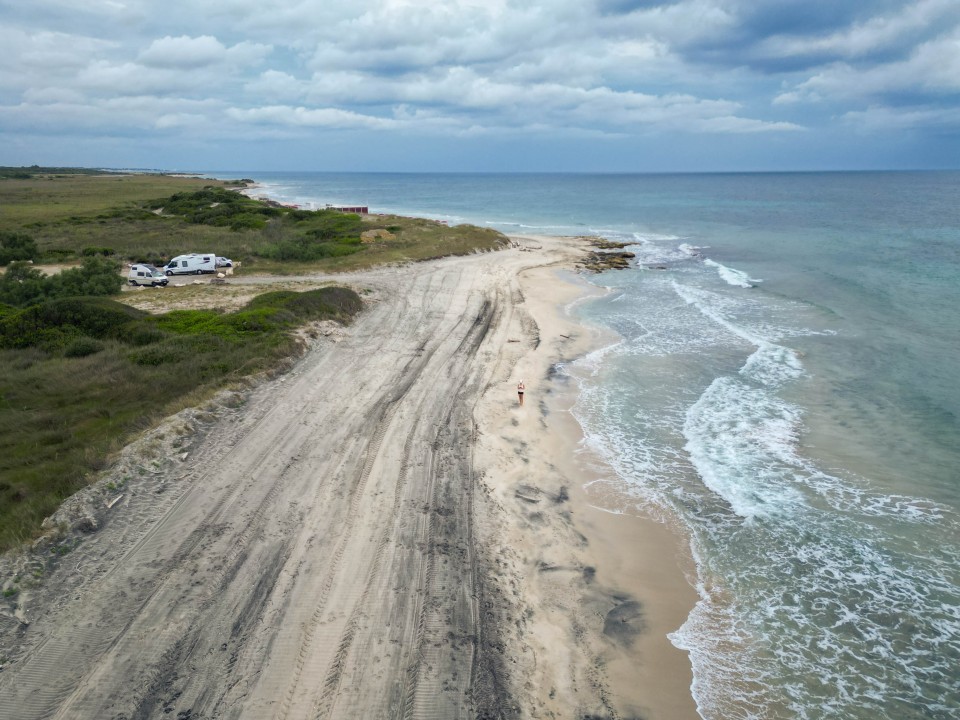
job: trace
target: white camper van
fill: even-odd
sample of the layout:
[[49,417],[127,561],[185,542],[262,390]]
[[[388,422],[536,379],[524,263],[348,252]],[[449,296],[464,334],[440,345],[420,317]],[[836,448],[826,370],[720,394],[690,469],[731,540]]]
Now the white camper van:
[[187,255],[181,255],[174,258],[165,265],[163,269],[167,276],[171,276],[177,274],[193,274],[216,273],[216,256],[213,254],[198,254],[194,253]]
[[130,266],[128,277],[128,281],[131,285],[136,286],[140,285],[147,286],[166,286],[169,281],[165,274],[152,265],[146,264],[135,264]]

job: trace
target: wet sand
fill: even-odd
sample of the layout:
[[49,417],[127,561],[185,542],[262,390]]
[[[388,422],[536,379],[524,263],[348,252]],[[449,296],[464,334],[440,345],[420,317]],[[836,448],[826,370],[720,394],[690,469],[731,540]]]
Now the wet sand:
[[[641,518],[614,516],[590,507],[604,502],[581,488],[598,474],[577,454],[578,428],[566,409],[574,396],[550,367],[593,348],[602,338],[565,320],[557,310],[585,289],[558,277],[583,251],[572,239],[519,237],[515,249],[315,280],[345,282],[362,291],[369,307],[350,328],[320,334],[290,371],[244,391],[226,393],[204,409],[182,412],[129,447],[97,484],[67,503],[48,537],[26,553],[2,559],[2,572],[28,572],[36,579],[21,593],[15,612],[0,613],[0,644],[5,654],[0,681],[0,717],[28,718],[330,718],[695,717],[686,658],[664,638],[682,622],[696,598],[684,578],[681,545],[666,527]],[[516,381],[527,380],[527,406],[516,407]]]
[[[623,506],[612,471],[582,446],[582,432],[569,410],[576,398],[576,386],[567,375],[551,370],[556,363],[565,363],[616,340],[596,330],[573,323],[565,308],[584,296],[602,292],[561,268],[547,266],[530,269],[519,276],[524,308],[535,325],[538,342],[534,347],[507,347],[514,369],[510,378],[481,403],[480,427],[485,429],[478,451],[500,513],[491,536],[501,538],[501,556],[507,560],[509,584],[518,588],[520,614],[527,619],[511,638],[522,651],[518,657],[518,675],[526,676],[525,717],[591,717],[698,718],[690,692],[691,672],[686,655],[671,645],[666,636],[682,624],[697,598],[686,576],[694,569],[679,533],[647,516],[615,514],[600,508]],[[521,376],[526,382],[525,405],[520,408],[510,393]]]

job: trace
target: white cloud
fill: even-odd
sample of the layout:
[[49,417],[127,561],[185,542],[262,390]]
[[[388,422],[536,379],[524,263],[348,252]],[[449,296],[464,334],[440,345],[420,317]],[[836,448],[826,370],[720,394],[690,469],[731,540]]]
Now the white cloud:
[[695,120],[692,125],[705,132],[719,134],[743,134],[803,131],[807,129],[794,123],[780,121],[776,122],[769,122],[734,116],[720,116]]
[[206,126],[210,120],[206,115],[193,113],[178,112],[180,113],[166,113],[157,118],[155,125],[158,129],[194,128]]
[[285,72],[274,70],[268,70],[261,73],[258,77],[247,82],[244,87],[247,94],[256,97],[284,101],[298,100],[304,97],[308,91],[308,84]]
[[860,128],[875,131],[901,131],[921,128],[942,129],[956,132],[960,127],[960,107],[926,107],[894,108],[875,106],[862,111],[854,111],[843,114],[844,121]]
[[140,53],[139,62],[147,66],[164,68],[193,69],[230,61],[245,64],[255,64],[261,62],[272,50],[271,46],[257,43],[243,42],[228,48],[213,36],[205,35],[198,37],[183,36],[175,37],[167,36],[153,41],[147,49]]
[[35,105],[60,104],[82,104],[86,97],[78,90],[74,88],[52,87],[45,87],[43,88],[30,88],[24,92],[23,97],[26,104]]
[[0,127],[27,129],[33,132],[40,131],[55,132],[66,125],[75,130],[94,130],[105,134],[116,133],[126,134],[135,131],[156,129],[158,119],[165,116],[207,118],[210,122],[222,114],[223,107],[215,101],[199,101],[143,96],[78,101],[74,98],[65,97],[61,101],[42,104],[24,103],[8,106],[0,105]]
[[817,102],[826,99],[848,101],[852,98],[875,98],[897,93],[953,94],[960,90],[960,28],[945,36],[922,44],[905,60],[885,63],[861,69],[849,63],[835,63],[791,89],[780,94],[773,101],[779,104],[792,104],[806,101]]
[[76,74],[77,87],[111,96],[137,96],[145,94],[164,94],[190,91],[198,86],[199,77],[166,68],[150,68],[131,62],[116,64],[101,59],[91,63]]
[[281,106],[277,105],[246,109],[231,107],[225,113],[230,118],[244,123],[263,124],[284,126],[341,129],[361,128],[366,129],[378,129],[394,127],[396,123],[393,119],[376,117],[343,110],[336,108],[326,108],[312,109],[301,107]]
[[43,31],[31,33],[21,28],[0,25],[0,47],[5,48],[0,54],[0,87],[16,88],[27,91],[49,83],[70,84],[66,81],[75,73],[77,67],[83,67],[90,59],[109,52],[118,47],[117,43],[81,35]]
[[[68,131],[79,126],[91,133],[143,128],[169,135],[221,132],[249,136],[320,137],[325,130],[353,129],[387,134],[418,133],[468,138],[488,135],[525,134],[586,139],[675,134],[788,134],[818,124],[914,122],[934,127],[939,105],[954,105],[960,85],[960,7],[955,0],[893,0],[855,24],[764,38],[746,20],[753,7],[742,0],[683,0],[671,3],[622,3],[601,13],[596,1],[566,0],[296,0],[278,5],[255,0],[166,0],[162,5],[150,0],[36,0],[14,13],[0,9],[0,122]],[[907,93],[921,96],[915,112],[888,110]],[[773,59],[760,70],[747,60]],[[808,71],[783,70],[807,63]]]
[[822,36],[788,36],[778,35],[763,40],[758,47],[758,54],[767,57],[786,57],[824,55],[833,58],[855,58],[896,47],[899,42],[922,30],[937,29],[937,23],[946,21],[947,27],[956,23],[960,7],[955,0],[919,0],[889,15],[874,17],[845,29]]
[[604,20],[601,25],[606,32],[619,33],[621,37],[626,36],[653,37],[672,46],[689,46],[705,40],[713,41],[736,29],[738,22],[736,3],[719,0],[684,0],[673,4],[667,3],[637,10],[625,16],[617,15]]

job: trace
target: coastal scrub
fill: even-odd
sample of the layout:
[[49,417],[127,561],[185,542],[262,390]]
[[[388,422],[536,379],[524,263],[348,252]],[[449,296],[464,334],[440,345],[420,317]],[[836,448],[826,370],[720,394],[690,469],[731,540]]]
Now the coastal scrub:
[[65,498],[83,486],[90,474],[104,467],[112,453],[167,414],[255,373],[268,370],[296,352],[299,342],[292,332],[307,323],[326,319],[348,324],[363,305],[355,291],[341,287],[328,287],[301,293],[284,291],[260,294],[235,313],[220,313],[209,310],[184,310],[154,315],[104,297],[52,298],[20,309],[0,304],[0,551],[34,537],[42,522]]

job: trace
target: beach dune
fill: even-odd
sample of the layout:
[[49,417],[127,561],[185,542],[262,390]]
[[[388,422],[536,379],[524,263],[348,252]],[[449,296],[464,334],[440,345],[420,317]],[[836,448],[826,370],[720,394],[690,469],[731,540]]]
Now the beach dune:
[[[598,474],[575,455],[579,429],[566,410],[574,395],[550,368],[557,362],[575,358],[603,339],[565,319],[558,308],[586,290],[556,275],[582,252],[570,238],[520,238],[511,250],[376,270],[334,278],[364,291],[369,306],[350,328],[317,340],[289,373],[259,384],[201,432],[186,435],[175,463],[129,481],[122,502],[99,511],[98,526],[23,602],[22,622],[0,622],[0,643],[9,657],[0,678],[0,717],[34,718],[166,717],[325,718],[695,717],[687,658],[666,641],[696,599],[684,578],[681,546],[669,529],[646,519],[605,514],[582,486]],[[526,379],[527,403],[517,404],[516,382]]]

